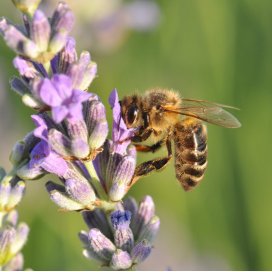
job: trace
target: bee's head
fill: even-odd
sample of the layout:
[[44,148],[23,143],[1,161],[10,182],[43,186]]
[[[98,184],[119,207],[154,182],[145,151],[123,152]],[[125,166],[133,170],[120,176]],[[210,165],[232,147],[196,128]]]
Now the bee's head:
[[141,108],[140,97],[136,96],[138,95],[134,95],[132,96],[127,96],[123,98],[120,102],[122,114],[122,118],[123,118],[125,123],[128,128],[134,127],[138,127],[140,122],[141,116]]

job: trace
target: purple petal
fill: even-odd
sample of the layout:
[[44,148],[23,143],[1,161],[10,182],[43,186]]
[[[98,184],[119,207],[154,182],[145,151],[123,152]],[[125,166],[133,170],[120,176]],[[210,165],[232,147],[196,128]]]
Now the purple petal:
[[82,113],[83,107],[81,103],[72,103],[68,105],[68,109],[69,109],[68,111],[69,113],[67,117],[68,117],[68,118],[71,122],[75,122],[79,121],[83,119],[83,111]]
[[54,75],[51,80],[52,83],[57,93],[61,100],[64,100],[72,96],[72,83],[71,79],[67,76],[63,74],[59,74],[61,75]]
[[36,126],[36,129],[34,129],[33,133],[36,137],[46,141],[48,140],[48,129],[47,125],[45,121],[42,117],[42,115],[31,115],[31,117],[33,121]]
[[33,64],[31,62],[27,61],[22,58],[18,56],[14,58],[13,63],[14,67],[18,70],[20,75],[27,78],[28,79],[32,79],[37,76],[37,72],[33,66]]
[[61,157],[52,151],[53,152],[50,152],[49,156],[46,157],[41,164],[41,167],[46,171],[50,173],[55,174],[60,177],[63,177],[68,169],[68,166],[65,160]]
[[115,145],[116,152],[120,153],[124,153],[130,143],[130,139],[133,135],[134,133],[134,129],[130,128],[130,129],[127,128],[123,119],[121,115],[121,107],[119,101],[118,94],[116,89],[114,89],[111,93],[109,98],[109,102],[112,108],[113,112],[113,119],[112,138]]
[[77,90],[75,90],[77,89],[73,90],[72,95],[72,100],[75,104],[75,102],[80,103],[88,100],[92,95],[92,94],[85,91]]
[[39,87],[38,88],[38,92],[41,100],[46,104],[53,107],[59,106],[62,102],[61,96],[60,98],[57,91],[55,88],[55,87],[49,79],[45,78],[41,83]]
[[54,121],[58,124],[64,120],[69,113],[69,109],[68,111],[67,107],[63,106],[59,106],[57,107],[53,107],[52,110],[52,117]]
[[43,140],[42,139],[33,149],[30,155],[31,159],[29,163],[29,167],[32,168],[39,167],[43,161],[48,155],[49,157],[50,150],[47,142]]

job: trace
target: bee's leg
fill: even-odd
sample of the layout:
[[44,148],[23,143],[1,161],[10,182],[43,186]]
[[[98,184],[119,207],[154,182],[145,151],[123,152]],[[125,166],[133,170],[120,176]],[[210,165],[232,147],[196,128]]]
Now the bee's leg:
[[147,129],[145,129],[145,130],[141,132],[141,131],[131,139],[134,142],[140,142],[144,141],[149,138],[152,133],[153,133],[153,129],[151,128]]
[[129,186],[130,187],[141,177],[147,176],[148,175],[154,171],[158,171],[163,169],[165,167],[172,157],[172,153],[171,142],[170,138],[168,137],[165,142],[167,147],[168,152],[168,156],[167,157],[159,158],[145,162],[137,166],[133,177],[131,182]]
[[160,149],[162,146],[166,144],[166,139],[163,139],[151,146],[145,145],[134,144],[134,147],[135,145],[137,151],[144,152],[151,152],[153,153]]

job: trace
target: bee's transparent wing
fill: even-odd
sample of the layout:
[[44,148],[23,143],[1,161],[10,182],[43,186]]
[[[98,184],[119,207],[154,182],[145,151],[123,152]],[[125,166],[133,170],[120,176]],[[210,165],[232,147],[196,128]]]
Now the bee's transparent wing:
[[225,105],[215,103],[203,100],[182,99],[181,107],[174,109],[166,106],[165,109],[167,111],[188,116],[202,120],[207,122],[213,124],[228,128],[237,128],[241,126],[241,124],[236,117],[235,117],[230,113],[223,108],[238,109],[233,107]]

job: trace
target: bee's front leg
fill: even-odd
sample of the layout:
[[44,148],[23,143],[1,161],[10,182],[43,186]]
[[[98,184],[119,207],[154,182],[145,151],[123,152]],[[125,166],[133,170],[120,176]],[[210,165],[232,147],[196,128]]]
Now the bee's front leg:
[[131,140],[134,142],[142,142],[148,139],[153,132],[154,130],[152,128],[148,128],[148,129],[143,130],[139,129],[141,130],[134,136],[133,136]]
[[167,137],[164,141],[166,145],[168,151],[168,155],[167,157],[159,158],[147,161],[137,166],[133,177],[131,182],[129,186],[129,188],[141,177],[142,177],[146,176],[150,174],[154,171],[158,171],[163,169],[165,167],[172,157],[172,153],[171,142],[170,137]]

